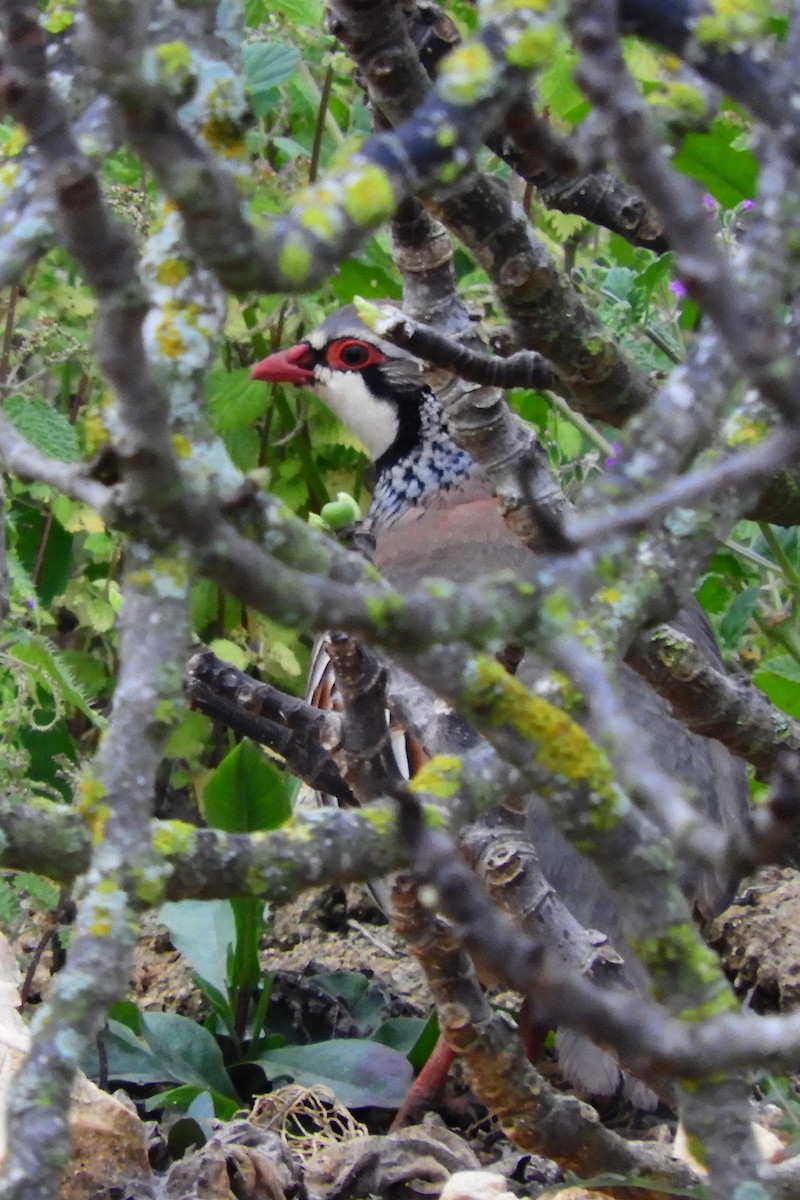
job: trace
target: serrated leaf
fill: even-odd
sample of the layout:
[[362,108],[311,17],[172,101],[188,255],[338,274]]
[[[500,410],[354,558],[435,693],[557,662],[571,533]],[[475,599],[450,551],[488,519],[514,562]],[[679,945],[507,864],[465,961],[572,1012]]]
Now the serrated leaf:
[[235,431],[249,428],[265,414],[271,401],[269,389],[262,383],[250,381],[248,369],[228,372],[218,363],[209,374],[207,391],[209,416],[216,432],[223,437]]
[[203,792],[202,807],[209,824],[226,831],[243,833],[277,828],[287,820],[291,812],[284,777],[249,739],[243,739],[223,760],[208,780]]
[[15,876],[15,884],[18,890],[26,892],[42,909],[50,911],[55,909],[58,903],[60,893],[58,888],[49,880],[42,876],[27,872],[17,872]]
[[73,462],[82,457],[77,432],[65,416],[52,407],[40,396],[29,397],[15,395],[9,397],[3,404],[4,413],[17,430],[39,451],[63,462]]
[[21,909],[19,900],[14,889],[5,877],[0,874],[0,927],[7,931],[13,929],[21,916]]
[[272,0],[270,11],[275,14],[280,14],[292,22],[318,29],[322,25],[323,11],[322,0]]
[[273,1079],[286,1074],[304,1086],[324,1085],[329,1087],[347,1108],[374,1107],[397,1109],[405,1096],[413,1075],[411,1065],[403,1054],[376,1042],[356,1039],[336,1039],[329,1042],[303,1046],[284,1047],[266,1052],[254,1061]]
[[32,666],[38,670],[58,703],[74,707],[84,714],[95,725],[102,728],[106,725],[105,719],[92,708],[88,697],[78,683],[71,669],[61,653],[46,639],[39,635],[30,635],[25,642],[20,642],[10,647],[7,652],[14,659]]
[[242,56],[246,88],[254,111],[260,116],[265,115],[273,105],[269,92],[282,83],[292,74],[300,60],[300,53],[295,47],[288,44],[274,41],[266,41],[244,45]]
[[272,139],[274,146],[278,149],[290,160],[302,156],[308,155],[309,151],[304,145],[292,138],[281,136],[274,136]]
[[554,209],[549,209],[547,213],[547,221],[556,239],[562,242],[574,236],[579,230],[592,228],[582,216],[574,214],[562,213]]

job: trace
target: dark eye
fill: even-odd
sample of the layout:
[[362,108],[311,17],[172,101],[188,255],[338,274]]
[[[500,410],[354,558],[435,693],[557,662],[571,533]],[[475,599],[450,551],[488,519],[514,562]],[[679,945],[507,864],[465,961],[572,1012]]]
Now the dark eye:
[[367,342],[353,338],[343,338],[331,343],[327,348],[326,357],[327,364],[333,368],[343,370],[357,370],[373,363],[383,361],[385,357],[378,349]]

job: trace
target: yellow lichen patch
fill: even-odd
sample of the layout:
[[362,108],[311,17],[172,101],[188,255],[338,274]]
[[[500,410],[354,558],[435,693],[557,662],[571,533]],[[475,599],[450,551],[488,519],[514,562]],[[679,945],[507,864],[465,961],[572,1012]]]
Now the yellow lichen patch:
[[394,807],[383,803],[368,804],[357,811],[358,818],[365,821],[378,833],[384,835],[396,826],[396,816]]
[[97,844],[102,838],[110,812],[108,805],[103,802],[106,795],[106,789],[102,782],[87,772],[83,772],[80,777],[76,794],[77,808],[80,814],[86,821],[93,844]]
[[496,71],[494,61],[488,49],[478,41],[471,44],[460,46],[449,53],[441,63],[439,73],[439,93],[445,101],[457,105],[472,104],[488,95],[491,91]]
[[263,895],[267,890],[267,882],[264,877],[263,867],[252,865],[247,870],[245,874],[245,888],[248,895],[256,896]]
[[676,80],[666,82],[658,89],[653,90],[648,96],[648,102],[655,106],[668,107],[690,117],[702,118],[706,110],[706,102],[700,91],[683,81]]
[[544,24],[537,27],[530,27],[522,32],[512,45],[506,50],[506,58],[510,65],[527,70],[533,70],[547,65],[553,60],[556,54],[559,36],[556,26],[551,24]]
[[133,875],[134,889],[136,897],[140,902],[148,907],[154,907],[163,901],[165,883],[163,870],[150,867],[143,870],[134,870]]
[[189,855],[195,851],[198,831],[196,827],[188,823],[175,820],[160,821],[154,829],[151,842],[154,851],[162,858],[179,855]]
[[334,219],[335,209],[325,208],[310,204],[301,210],[298,216],[299,224],[325,241],[330,241],[337,231],[338,224]]
[[765,421],[750,418],[740,417],[730,423],[733,428],[728,431],[726,438],[727,444],[732,447],[743,445],[755,445],[765,437],[769,429]]
[[186,278],[189,273],[188,265],[183,261],[177,258],[167,258],[159,264],[156,274],[156,279],[158,283],[168,287],[175,287]]
[[176,434],[171,437],[172,447],[175,453],[179,458],[188,459],[192,453],[192,444],[184,435]]
[[162,353],[168,358],[177,359],[185,350],[185,345],[183,340],[171,320],[165,319],[160,322],[155,334],[156,340]]
[[415,793],[425,793],[443,800],[448,799],[457,793],[460,786],[463,767],[460,759],[455,756],[437,755],[424,764],[409,783],[409,789]]
[[505,13],[520,10],[525,10],[542,13],[558,6],[554,6],[551,0],[492,0],[481,5],[482,20],[486,20],[493,16],[498,16]]
[[191,52],[187,43],[179,41],[161,43],[155,50],[155,56],[162,71],[167,75],[185,74],[191,68]]
[[568,715],[541,698],[533,696],[495,660],[480,656],[475,660],[471,679],[466,690],[466,702],[496,725],[507,724],[531,742],[537,762],[543,767],[570,780],[587,782],[599,798],[614,799],[613,776],[606,757],[591,741],[583,729]]
[[618,588],[614,587],[607,587],[597,591],[597,599],[602,603],[612,605],[618,603],[622,598],[622,594]]
[[377,635],[387,631],[386,627],[391,624],[393,617],[403,611],[405,602],[402,597],[395,594],[391,594],[383,596],[367,596],[366,601],[367,615]]
[[5,157],[12,157],[17,155],[23,150],[27,143],[27,137],[23,128],[19,125],[15,124],[7,129],[0,131],[0,150]]
[[639,939],[634,942],[633,947],[653,976],[670,979],[676,972],[685,992],[713,989],[713,995],[708,995],[703,1004],[711,1002],[720,1003],[726,994],[730,995],[716,955],[700,940],[698,932],[689,921],[674,923],[653,938]]
[[151,570],[144,568],[128,571],[125,578],[126,585],[132,588],[151,588],[153,585],[153,575]]
[[308,277],[312,261],[311,249],[305,240],[296,235],[289,235],[280,250],[278,258],[278,267],[290,284],[302,284]]
[[203,135],[209,147],[216,152],[226,158],[239,158],[243,156],[245,149],[245,143],[240,126],[233,120],[217,117],[211,117],[203,126]]
[[771,10],[770,0],[712,0],[711,13],[703,13],[694,19],[694,33],[699,42],[711,43],[722,49],[731,49],[736,42],[753,39],[768,32]]
[[394,210],[395,202],[394,192],[388,176],[381,168],[373,164],[364,164],[357,173],[344,180],[342,206],[349,217],[360,227],[376,224],[390,216]]

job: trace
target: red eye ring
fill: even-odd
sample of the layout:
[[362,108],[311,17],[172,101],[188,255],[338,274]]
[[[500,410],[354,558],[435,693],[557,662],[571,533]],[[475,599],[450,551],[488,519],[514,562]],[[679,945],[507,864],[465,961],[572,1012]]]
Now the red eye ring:
[[354,371],[361,370],[372,364],[385,361],[386,356],[369,342],[356,338],[340,338],[330,343],[325,350],[325,364],[334,369],[348,371]]

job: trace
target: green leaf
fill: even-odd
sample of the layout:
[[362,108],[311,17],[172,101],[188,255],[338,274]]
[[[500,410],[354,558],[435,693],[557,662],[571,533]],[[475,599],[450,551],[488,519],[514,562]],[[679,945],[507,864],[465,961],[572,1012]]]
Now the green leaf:
[[719,627],[719,636],[724,648],[735,648],[745,628],[757,605],[760,591],[759,586],[753,586],[745,589],[735,597],[721,621]]
[[765,660],[753,677],[753,683],[765,693],[772,702],[789,715],[797,719],[800,718],[800,665],[790,655],[776,655]]
[[[438,1038],[438,1022],[415,1017],[396,1017],[385,1020],[373,1033],[372,1040],[389,1047],[406,1056],[414,1067],[420,1066],[426,1061]],[[420,1046],[426,1031],[430,1031],[433,1037],[424,1037],[426,1053],[422,1059],[422,1063],[418,1063],[412,1056]]]
[[22,914],[20,902],[15,889],[9,882],[5,875],[0,874],[0,927],[7,931],[13,931]]
[[207,387],[209,416],[216,432],[224,438],[236,431],[248,429],[265,414],[271,402],[270,389],[262,382],[250,381],[248,369],[228,371],[218,363],[209,374]]
[[[201,1107],[205,1115],[206,1106],[210,1107],[210,1116],[215,1116],[221,1120],[230,1120],[241,1107],[241,1102],[213,1090],[190,1084],[185,1084],[157,1094],[144,1102],[145,1111],[152,1112],[170,1106],[185,1110],[187,1116],[194,1115],[195,1104],[205,1096],[209,1099],[202,1101]],[[201,1134],[200,1145],[206,1139],[201,1126],[195,1115],[195,1122]]]
[[729,113],[722,113],[707,132],[687,134],[681,147],[672,158],[673,165],[699,181],[713,197],[726,207],[733,207],[754,194],[757,175],[756,163],[751,151],[737,148],[734,144],[742,131],[740,122]]
[[540,77],[538,89],[541,101],[554,115],[572,124],[582,119],[589,110],[589,104],[574,79],[574,72],[576,57],[573,51],[568,50],[558,55]]
[[339,266],[338,272],[331,281],[332,290],[340,304],[350,303],[357,294],[366,298],[376,298],[399,299],[402,293],[395,276],[381,266],[346,258]]
[[285,17],[291,22],[318,29],[322,26],[323,14],[323,5],[322,0],[272,0],[269,9],[272,14],[279,14]]
[[22,567],[31,578],[36,577],[35,589],[41,602],[46,604],[63,591],[68,581],[73,562],[73,536],[65,530],[58,520],[48,521],[47,515],[33,508],[22,510],[16,509],[13,520],[13,528],[17,553]]
[[29,872],[17,872],[15,876],[15,885],[18,890],[24,892],[35,901],[39,907],[45,910],[54,910],[58,904],[60,892],[58,888],[46,878]]
[[301,58],[300,52],[293,46],[285,43],[264,41],[243,46],[242,57],[246,89],[254,111],[259,116],[265,115],[273,105],[269,92],[282,83],[292,74]]
[[35,668],[43,684],[52,694],[59,705],[65,705],[76,708],[96,726],[105,727],[105,719],[92,709],[89,698],[79,685],[70,667],[59,650],[41,635],[30,634],[25,642],[19,642],[7,649],[8,656]]
[[376,1042],[356,1039],[336,1039],[328,1042],[303,1046],[285,1047],[267,1052],[255,1060],[273,1080],[281,1076],[287,1076],[305,1086],[321,1085],[329,1087],[343,1104],[349,1108],[374,1107],[395,1109],[400,1106],[411,1083],[413,1072],[410,1064],[403,1054]]
[[290,806],[284,777],[250,740],[244,738],[223,760],[208,780],[203,793],[202,804],[204,814],[210,825],[228,832],[242,833],[279,828],[290,817]]
[[186,1017],[166,1012],[146,1012],[141,1015],[143,1037],[161,1068],[169,1072],[167,1077],[218,1092],[234,1100],[238,1099],[225,1069],[221,1049],[211,1034],[201,1026]]
[[15,428],[39,451],[64,462],[73,462],[82,457],[77,433],[66,417],[48,404],[41,396],[12,395],[3,403],[3,411]]
[[209,983],[220,992],[224,994],[227,984],[227,966],[230,949],[234,946],[236,933],[233,912],[229,900],[213,900],[205,901],[187,900],[166,903],[161,906],[159,917],[168,929],[174,946],[187,960],[200,978]]

